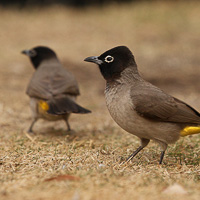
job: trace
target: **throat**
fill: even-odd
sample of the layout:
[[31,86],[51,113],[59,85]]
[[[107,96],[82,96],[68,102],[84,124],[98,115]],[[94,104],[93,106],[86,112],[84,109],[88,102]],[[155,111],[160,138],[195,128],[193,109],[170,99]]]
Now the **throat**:
[[112,70],[108,68],[103,67],[105,66],[100,66],[99,68],[101,73],[105,80],[111,82],[109,81],[113,81],[119,78],[120,78],[121,74],[120,76],[120,72],[112,72]]
[[121,84],[122,84],[120,80],[121,79],[118,79],[114,80],[107,80],[106,83],[105,93],[110,91],[113,90],[117,90],[118,88],[118,86],[119,88]]
[[119,76],[113,77],[109,79],[106,79],[106,86],[109,87],[116,87],[120,85],[130,85],[128,86],[132,85],[132,86],[138,82],[138,81],[142,81],[143,80],[140,76],[138,72],[139,71],[132,70],[134,69],[126,68],[125,70],[121,72]]

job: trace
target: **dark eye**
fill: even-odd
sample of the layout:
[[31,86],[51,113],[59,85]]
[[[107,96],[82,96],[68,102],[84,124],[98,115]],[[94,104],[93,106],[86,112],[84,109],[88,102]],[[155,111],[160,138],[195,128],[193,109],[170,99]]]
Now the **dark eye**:
[[105,57],[105,62],[109,63],[114,61],[114,57],[113,57],[109,55]]
[[29,56],[31,57],[35,57],[37,54],[37,52],[33,49],[29,51]]

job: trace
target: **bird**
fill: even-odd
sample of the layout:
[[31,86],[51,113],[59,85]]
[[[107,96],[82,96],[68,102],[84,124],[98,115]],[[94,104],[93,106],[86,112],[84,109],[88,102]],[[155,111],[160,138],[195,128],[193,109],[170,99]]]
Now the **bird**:
[[166,93],[161,89],[155,86],[141,77],[138,71],[138,68],[134,56],[128,47],[124,46],[118,46],[104,52],[104,53],[99,56],[91,56],[84,59],[84,61],[97,64],[103,77],[106,81],[105,94],[106,104],[111,116],[120,127],[126,131],[136,136],[140,139],[141,145],[128,157],[126,161],[130,161],[145,147],[149,144],[150,140],[157,142],[161,148],[161,153],[159,163],[161,165],[168,145],[174,143],[182,136],[200,133],[200,113],[184,102]]
[[33,133],[33,127],[37,120],[41,118],[49,121],[64,120],[67,126],[67,130],[70,132],[71,128],[68,120],[71,113],[78,113],[82,114],[89,113],[92,111],[82,107],[76,103],[76,99],[78,95],[80,95],[78,84],[73,74],[64,68],[60,62],[56,54],[53,50],[48,47],[44,46],[37,46],[31,49],[23,50],[21,53],[29,57],[32,64],[35,70],[29,83],[27,88],[26,93],[30,98],[30,105],[32,112],[32,122],[28,130],[28,133]]

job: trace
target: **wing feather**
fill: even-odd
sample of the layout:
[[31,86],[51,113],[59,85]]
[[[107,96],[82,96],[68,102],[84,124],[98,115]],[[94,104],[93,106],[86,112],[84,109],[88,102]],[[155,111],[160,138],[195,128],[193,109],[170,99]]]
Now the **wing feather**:
[[141,87],[142,86],[136,86],[131,88],[131,98],[136,111],[142,116],[152,120],[156,120],[168,122],[186,123],[199,124],[200,122],[200,115],[195,109],[183,102],[163,92],[163,91],[156,87],[150,84],[145,84]]
[[77,82],[72,74],[65,69],[58,62],[56,63],[48,63],[48,66],[44,64],[37,69],[33,75],[29,84],[26,92],[29,96],[41,99],[45,99],[47,100],[53,97],[54,96],[62,94],[67,94],[76,96],[80,94]]

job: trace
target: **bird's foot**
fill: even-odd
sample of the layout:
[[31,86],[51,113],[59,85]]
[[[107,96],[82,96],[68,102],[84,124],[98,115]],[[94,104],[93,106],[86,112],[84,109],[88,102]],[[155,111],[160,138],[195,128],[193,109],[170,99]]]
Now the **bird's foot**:
[[35,134],[32,129],[28,129],[30,130],[26,131],[26,133],[33,136],[34,134],[35,136]]

